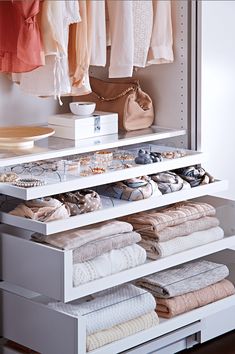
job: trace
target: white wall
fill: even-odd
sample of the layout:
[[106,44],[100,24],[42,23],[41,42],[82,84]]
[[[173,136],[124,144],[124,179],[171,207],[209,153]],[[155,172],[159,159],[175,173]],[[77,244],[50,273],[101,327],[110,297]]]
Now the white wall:
[[6,76],[5,74],[0,74],[0,126],[7,125],[20,125],[35,124],[33,125],[42,124],[47,122],[47,117],[52,114],[65,111],[63,112],[69,111],[68,106],[68,98],[62,98],[64,103],[62,107],[60,107],[57,101],[52,98],[40,98],[32,96],[27,95],[21,92],[17,84],[13,84]]
[[235,1],[202,1],[202,150],[208,153],[209,160],[206,164],[207,169],[218,178],[228,179],[230,184],[229,190],[222,195],[235,200]]

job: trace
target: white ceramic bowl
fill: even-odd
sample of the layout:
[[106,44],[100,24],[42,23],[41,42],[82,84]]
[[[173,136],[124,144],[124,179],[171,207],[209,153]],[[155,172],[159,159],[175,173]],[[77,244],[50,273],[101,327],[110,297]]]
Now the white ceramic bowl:
[[71,112],[76,115],[81,116],[88,116],[92,114],[95,111],[96,103],[92,102],[72,102],[69,104]]

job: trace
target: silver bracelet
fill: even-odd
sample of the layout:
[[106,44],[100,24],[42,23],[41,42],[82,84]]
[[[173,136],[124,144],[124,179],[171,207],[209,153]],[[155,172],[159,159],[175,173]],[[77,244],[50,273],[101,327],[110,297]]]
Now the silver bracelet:
[[45,184],[45,182],[41,180],[33,178],[25,178],[23,179],[18,179],[18,180],[13,182],[13,185],[20,187],[27,188],[32,187],[41,186]]

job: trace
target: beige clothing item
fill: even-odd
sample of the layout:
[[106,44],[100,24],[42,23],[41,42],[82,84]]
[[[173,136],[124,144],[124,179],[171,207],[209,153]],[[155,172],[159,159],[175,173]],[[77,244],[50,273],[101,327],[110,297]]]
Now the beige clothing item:
[[109,22],[109,30],[111,45],[109,76],[110,78],[127,77],[131,77],[133,72],[134,47],[133,24],[133,20],[132,1],[114,0],[116,1],[108,0],[107,2],[107,6]]
[[156,64],[168,63],[172,63],[174,59],[172,46],[173,44],[172,23],[171,16],[171,0],[152,0],[153,6],[153,27],[151,41],[147,61],[147,65]]
[[153,311],[138,317],[131,320],[112,327],[102,331],[100,331],[90,335],[87,337],[86,346],[87,351],[91,351],[113,342],[132,335],[141,331],[147,330],[147,329],[159,325],[159,319],[156,313]]
[[91,19],[92,23],[91,27],[92,29],[92,35],[91,54],[90,65],[99,66],[106,66],[106,53],[107,49],[106,44],[106,30],[105,7],[105,0],[92,0],[91,13]]
[[225,279],[219,282],[199,290],[182,295],[168,299],[157,298],[157,308],[156,310],[159,317],[170,318],[180,314],[185,313],[192,310],[209,304],[227,297],[233,295],[235,292],[234,285],[230,281]]
[[89,82],[89,76],[88,72],[90,63],[91,56],[92,36],[92,27],[93,23],[92,18],[92,9],[96,4],[93,5],[93,0],[79,0],[79,6],[80,14],[82,21],[79,23],[74,24],[70,26],[69,35],[69,45],[68,49],[69,67],[69,72],[71,80],[72,88],[72,94],[76,95],[83,94],[87,94],[91,92],[91,88]]

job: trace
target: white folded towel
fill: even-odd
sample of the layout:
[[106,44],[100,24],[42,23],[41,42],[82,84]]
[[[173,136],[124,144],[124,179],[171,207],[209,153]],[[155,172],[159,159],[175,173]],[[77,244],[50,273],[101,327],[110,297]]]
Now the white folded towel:
[[131,284],[126,284],[124,285],[115,287],[99,293],[92,295],[90,301],[85,301],[80,299],[66,304],[61,302],[56,302],[50,303],[47,305],[55,310],[76,316],[85,316],[87,335],[110,328],[117,325],[128,321],[153,311],[156,307],[156,302],[153,296],[148,292]]
[[120,272],[120,271],[134,267],[144,263],[146,260],[146,253],[145,249],[140,246],[136,244],[119,249],[110,251],[88,261],[82,263],[78,263],[73,265],[73,286],[77,286],[94,280],[100,278],[113,274]]

